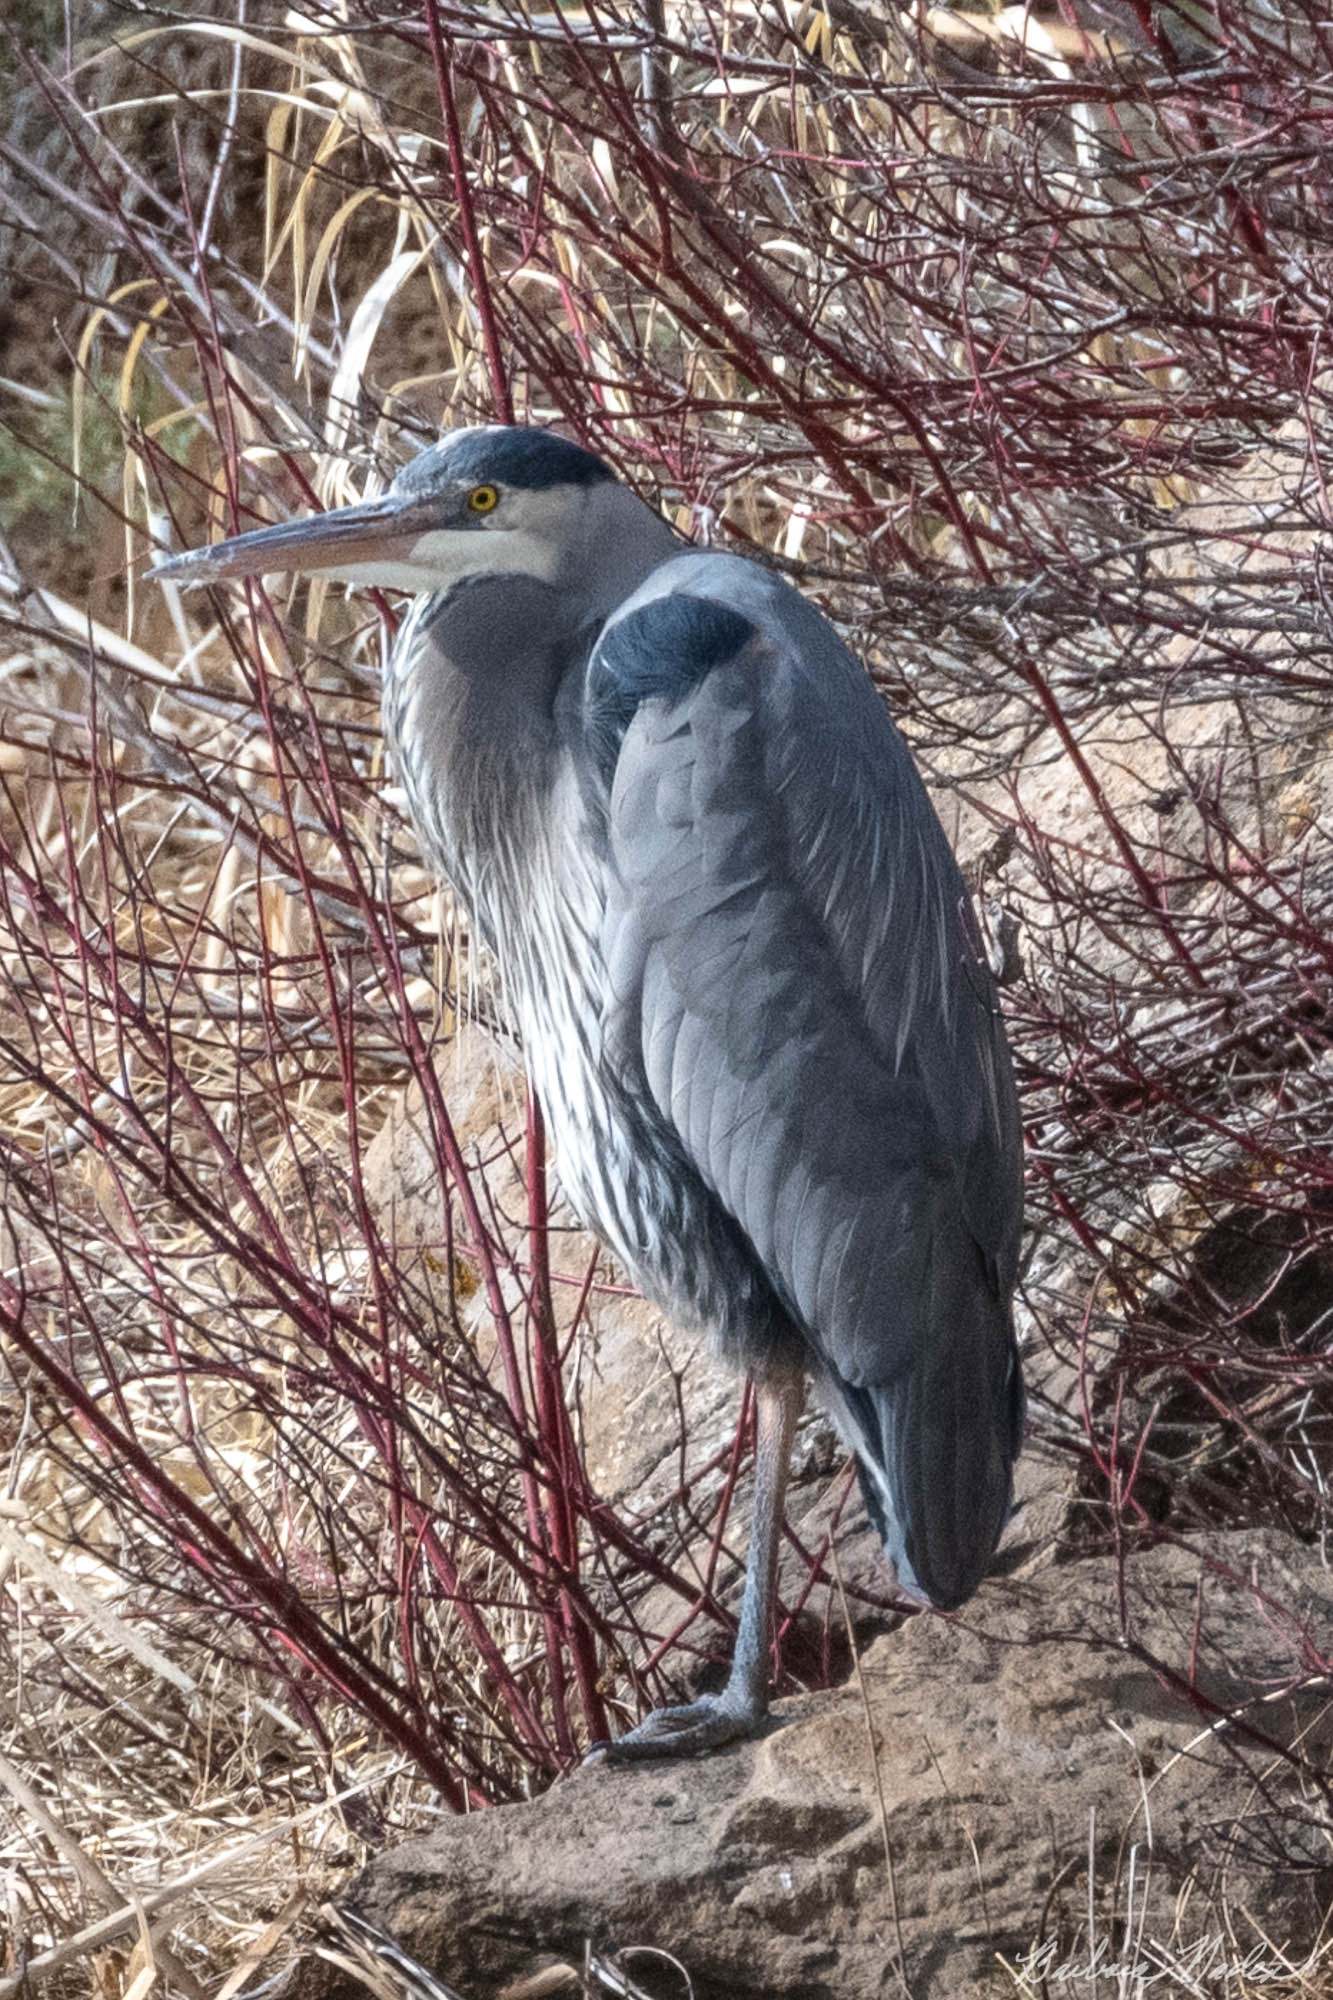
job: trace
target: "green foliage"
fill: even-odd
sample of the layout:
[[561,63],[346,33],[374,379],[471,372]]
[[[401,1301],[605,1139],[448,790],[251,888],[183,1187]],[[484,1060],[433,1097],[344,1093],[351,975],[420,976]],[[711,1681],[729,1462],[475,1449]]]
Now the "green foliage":
[[[71,400],[64,394],[40,405],[6,396],[7,407],[0,406],[0,521],[10,526],[37,518],[67,527],[74,500],[75,441]],[[105,488],[118,480],[123,451],[121,426],[116,413],[114,377],[94,377],[84,402],[78,476],[83,487]]]

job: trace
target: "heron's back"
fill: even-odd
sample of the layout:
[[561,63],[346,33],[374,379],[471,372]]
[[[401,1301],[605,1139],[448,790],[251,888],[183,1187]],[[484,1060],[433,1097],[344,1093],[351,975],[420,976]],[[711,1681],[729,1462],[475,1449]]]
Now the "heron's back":
[[1011,1315],[1022,1201],[1020,1131],[1007,1047],[964,885],[905,747],[867,677],[816,611],[774,577],[734,559],[692,556],[662,567],[612,625],[588,664],[589,745],[607,783],[608,853],[602,947],[610,997],[605,1037],[614,1072],[652,1103],[677,1147],[747,1243],[863,1469],[873,1510],[905,1584],[939,1603],[957,1603],[976,1586],[1006,1518],[1022,1405]]

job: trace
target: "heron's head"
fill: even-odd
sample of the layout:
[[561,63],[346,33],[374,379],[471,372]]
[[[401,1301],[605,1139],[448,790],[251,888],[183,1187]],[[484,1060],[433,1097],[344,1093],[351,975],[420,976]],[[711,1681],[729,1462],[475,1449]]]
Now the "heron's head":
[[624,507],[669,535],[665,525],[616,481],[609,467],[595,455],[545,429],[496,426],[454,431],[412,459],[381,498],[264,528],[166,559],[149,572],[156,579],[201,584],[284,571],[419,593],[441,590],[480,575],[524,576],[554,583],[604,557],[611,515]]

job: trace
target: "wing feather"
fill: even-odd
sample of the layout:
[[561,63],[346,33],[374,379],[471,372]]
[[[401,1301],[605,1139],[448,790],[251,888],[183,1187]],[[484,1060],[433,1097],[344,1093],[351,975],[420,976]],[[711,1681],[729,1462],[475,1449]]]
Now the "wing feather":
[[604,633],[589,671],[589,692],[616,690],[618,734],[606,813],[610,880],[602,945],[611,988],[607,1046],[632,1088],[645,1087],[708,1187],[745,1234],[808,1345],[812,1364],[853,1440],[901,1567],[939,1602],[967,1593],[982,1543],[988,1556],[1007,1507],[1017,1391],[1010,1314],[1021,1218],[1021,1146],[1007,1047],[961,877],[905,747],[865,674],[817,612],[773,577],[729,558],[683,558]]

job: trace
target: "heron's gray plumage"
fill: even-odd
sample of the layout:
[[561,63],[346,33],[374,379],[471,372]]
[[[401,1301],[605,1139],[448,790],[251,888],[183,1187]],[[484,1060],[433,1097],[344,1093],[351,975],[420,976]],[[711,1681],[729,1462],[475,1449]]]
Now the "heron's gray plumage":
[[[904,746],[866,676],[818,614],[776,577],[735,559],[686,555],[660,569],[600,640],[588,679],[641,684],[651,661],[664,689],[646,694],[625,730],[609,791],[609,856],[601,937],[608,988],[608,1063],[668,1131],[742,1234],[799,1336],[803,1357],[858,1451],[872,1508],[906,1584],[941,1604],[959,1603],[975,1588],[1006,1517],[1020,1403],[1008,1305],[1018,1265],[1020,1129],[1004,1038],[956,864]],[[738,1359],[761,1369],[770,1329],[739,1327]],[[682,622],[680,599],[698,608]]]
[[[1021,1140],[1007,1045],[961,876],[902,739],[864,671],[817,610],[773,573],[734,557],[692,552],[596,458],[546,432],[493,429],[451,435],[401,473],[388,500],[270,538],[305,568],[329,548],[328,573],[374,578],[365,547],[387,516],[403,525],[381,556],[386,577],[436,575],[443,587],[417,597],[392,652],[383,699],[392,760],[430,859],[454,882],[495,954],[570,1197],[653,1299],[711,1331],[723,1352],[773,1388],[765,1424],[765,1486],[728,1728],[762,1709],[762,1646],[796,1373],[812,1376],[856,1455],[869,1508],[906,1588],[942,1607],[962,1603],[983,1575],[1006,1519],[1023,1402],[1011,1318],[1021,1216]],[[250,574],[263,567],[262,535],[166,566],[191,575]],[[686,1748],[723,1739],[695,1705],[666,1719]]]

